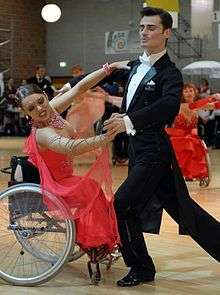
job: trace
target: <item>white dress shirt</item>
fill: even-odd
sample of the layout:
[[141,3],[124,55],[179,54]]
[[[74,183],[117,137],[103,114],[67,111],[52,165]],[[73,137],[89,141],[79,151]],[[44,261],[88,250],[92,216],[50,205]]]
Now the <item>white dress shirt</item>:
[[[150,69],[154,63],[158,60],[166,53],[166,49],[164,49],[164,50],[158,53],[147,56],[146,52],[144,52],[142,56],[139,57],[141,63],[138,67],[136,73],[133,75],[129,84],[126,99],[126,110],[128,110],[130,104],[139,85],[144,77]],[[126,129],[126,133],[129,135],[135,135],[136,131],[129,117],[127,115],[123,117],[125,123]]]
[[199,117],[204,120],[208,120],[210,116],[210,110],[199,110],[198,113]]

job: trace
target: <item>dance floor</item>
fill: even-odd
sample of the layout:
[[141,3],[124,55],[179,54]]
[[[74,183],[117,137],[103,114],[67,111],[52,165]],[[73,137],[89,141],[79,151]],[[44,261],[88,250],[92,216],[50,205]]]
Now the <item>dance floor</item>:
[[[121,259],[116,262],[110,270],[106,270],[103,264],[102,269],[103,278],[99,286],[91,285],[88,275],[86,263],[87,260],[86,255],[74,262],[67,264],[61,272],[54,278],[45,284],[35,287],[21,287],[11,286],[2,280],[0,280],[0,294],[28,294],[67,295],[71,294],[76,295],[84,295],[101,294],[106,295],[110,294],[121,295],[139,295],[143,294],[152,295],[179,295],[186,294],[191,295],[220,294],[220,268],[219,264],[207,254],[193,241],[187,236],[179,236],[177,233],[178,229],[176,225],[166,213],[163,216],[163,222],[160,235],[154,235],[146,234],[145,236],[150,252],[154,259],[157,269],[157,274],[155,282],[141,285],[131,288],[120,288],[115,285],[115,281],[123,276],[127,271]],[[192,197],[202,206],[218,219],[220,219],[220,150],[209,150],[212,166],[212,181],[208,188],[200,188],[198,182],[189,183],[188,186]],[[23,138],[0,138],[0,167],[4,167],[8,166],[11,155],[21,155],[21,151],[23,144]],[[127,166],[112,166],[114,191],[127,175]],[[0,190],[4,190],[7,185],[8,176],[0,173]],[[80,159],[80,170],[84,165]]]

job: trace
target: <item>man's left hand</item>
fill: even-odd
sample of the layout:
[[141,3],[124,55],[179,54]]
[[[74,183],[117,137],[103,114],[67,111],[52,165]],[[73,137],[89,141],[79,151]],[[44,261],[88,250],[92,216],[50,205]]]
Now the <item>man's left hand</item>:
[[104,126],[103,130],[107,131],[107,136],[111,136],[111,135],[115,134],[115,135],[119,133],[127,131],[126,130],[126,128],[125,123],[123,118],[124,114],[113,114],[112,117],[104,122]]

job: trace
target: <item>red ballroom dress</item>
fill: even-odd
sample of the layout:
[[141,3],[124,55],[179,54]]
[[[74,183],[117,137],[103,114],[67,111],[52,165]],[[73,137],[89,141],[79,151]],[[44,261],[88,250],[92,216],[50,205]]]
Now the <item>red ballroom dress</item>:
[[84,251],[94,248],[105,246],[110,253],[119,242],[116,218],[113,205],[113,194],[111,190],[111,175],[108,164],[109,158],[107,149],[104,149],[85,175],[75,175],[73,161],[69,156],[49,150],[42,150],[37,147],[35,134],[37,129],[33,128],[31,134],[28,138],[25,145],[25,151],[28,156],[30,161],[38,168],[40,175],[42,189],[51,193],[61,198],[69,209],[72,218],[75,222],[76,226],[76,242]]
[[208,168],[206,160],[207,148],[204,143],[201,139],[197,134],[197,126],[198,118],[196,114],[189,120],[181,113],[177,115],[172,128],[167,128],[167,133],[169,134],[176,156],[177,160],[182,171],[184,177],[189,180],[198,179],[203,179],[208,177]]

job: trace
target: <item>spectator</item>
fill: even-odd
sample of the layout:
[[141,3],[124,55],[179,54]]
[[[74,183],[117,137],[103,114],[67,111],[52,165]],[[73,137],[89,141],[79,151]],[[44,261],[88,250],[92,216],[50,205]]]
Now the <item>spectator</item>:
[[211,94],[211,91],[209,87],[209,83],[206,79],[203,79],[202,78],[201,83],[199,87],[199,97],[205,97]]
[[10,76],[7,80],[5,87],[5,95],[7,99],[10,97],[10,94],[15,94],[17,89],[16,88],[14,84],[14,79],[11,77]]
[[22,79],[21,84],[21,86],[23,86],[27,84],[27,80],[26,79]]
[[71,73],[72,77],[77,77],[85,74],[84,70],[83,70],[82,66],[81,66],[78,64],[74,65],[71,69]]
[[30,84],[35,84],[39,86],[41,90],[42,90],[48,95],[49,99],[49,100],[53,98],[54,94],[54,90],[52,87],[51,82],[48,78],[48,76],[46,79],[46,68],[41,64],[40,64],[36,66],[36,71],[34,76],[28,79],[27,78],[27,83]]
[[212,122],[213,127],[212,142],[212,147],[216,149],[219,149],[220,147],[220,111],[219,109],[215,109],[209,117],[209,122]]

